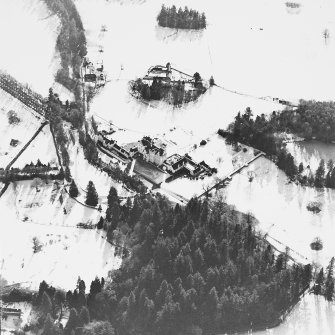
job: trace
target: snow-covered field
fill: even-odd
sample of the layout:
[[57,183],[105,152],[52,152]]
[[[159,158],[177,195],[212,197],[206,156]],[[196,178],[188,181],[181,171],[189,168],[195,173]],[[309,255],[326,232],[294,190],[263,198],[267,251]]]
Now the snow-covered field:
[[13,165],[13,167],[22,168],[27,164],[32,163],[36,164],[39,159],[42,164],[48,164],[49,162],[52,167],[58,166],[58,160],[54,143],[50,128],[47,124],[42,130],[27,148],[19,157],[17,161]]
[[[22,148],[34,134],[40,126],[42,122],[42,117],[38,114],[4,91],[0,89],[0,134],[1,138],[0,145],[0,167],[4,168],[19,152]],[[7,115],[9,111],[14,111],[20,120],[19,124],[9,124]],[[20,141],[15,147],[10,145],[11,139]]]
[[[2,216],[0,223],[1,231],[6,232],[0,235],[2,274],[9,284],[23,282],[26,287],[38,288],[39,283],[44,280],[55,286],[65,289],[73,289],[79,275],[87,284],[97,276],[106,276],[110,270],[120,265],[120,260],[114,256],[114,248],[107,242],[103,233],[92,230],[79,229],[74,226],[80,222],[97,222],[101,214],[96,210],[88,208],[69,198],[66,193],[62,191],[62,186],[55,183],[39,184],[35,180],[11,184],[6,192],[0,199],[0,209]],[[42,247],[40,252],[33,253],[33,240],[35,236]]]
[[50,16],[46,6],[42,0],[2,0],[0,3],[0,42],[1,46],[0,61],[0,68],[6,71],[20,82],[29,84],[33,90],[45,96],[48,94],[48,89],[53,86],[54,79],[54,75],[59,67],[59,59],[55,53],[56,40],[59,32],[59,20],[56,15]]

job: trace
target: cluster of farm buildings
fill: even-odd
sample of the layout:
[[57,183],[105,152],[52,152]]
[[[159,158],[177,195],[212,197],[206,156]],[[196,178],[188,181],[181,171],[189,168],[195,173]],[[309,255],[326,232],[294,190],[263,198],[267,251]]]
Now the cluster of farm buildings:
[[94,65],[89,59],[85,57],[84,59],[82,68],[84,81],[87,83],[95,84],[93,85],[98,86],[104,86],[106,82],[106,74],[104,70],[104,68],[103,61],[101,61],[94,66]]
[[187,176],[194,178],[204,175],[211,175],[214,170],[203,161],[199,163],[195,162],[190,155],[186,154],[182,155],[176,154],[169,156],[167,154],[167,145],[161,140],[157,138],[153,138],[145,135],[141,140],[127,145],[127,149],[119,145],[115,140],[107,138],[107,132],[103,131],[99,133],[97,143],[100,150],[106,154],[126,164],[135,159],[144,161],[150,163],[154,168],[158,168],[169,175],[167,181],[175,178],[179,176]]
[[158,65],[150,67],[146,75],[142,78],[142,82],[151,86],[151,85],[155,79],[158,83],[169,84],[182,84],[187,91],[191,91],[195,89],[196,84],[202,82],[201,78],[195,78],[195,77],[172,67],[170,63],[167,63],[166,66]]

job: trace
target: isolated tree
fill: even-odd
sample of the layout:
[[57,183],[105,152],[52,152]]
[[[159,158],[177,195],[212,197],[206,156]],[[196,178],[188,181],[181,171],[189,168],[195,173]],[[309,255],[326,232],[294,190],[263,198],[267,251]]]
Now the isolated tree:
[[325,44],[327,44],[328,38],[330,37],[329,30],[327,29],[325,29],[322,34],[323,34],[324,40],[325,40]]
[[33,243],[33,252],[35,253],[39,252],[42,248],[42,244],[41,243],[38,239],[37,237],[33,237],[32,241]]
[[20,121],[20,119],[15,111],[11,110],[7,113],[8,119],[8,121],[10,125],[17,125]]
[[71,308],[68,321],[64,329],[64,334],[67,335],[71,335],[72,331],[75,330],[78,325],[79,317],[78,319],[78,314],[76,310],[77,309]]
[[69,192],[70,196],[75,198],[77,197],[79,193],[78,189],[74,180],[72,180],[70,186]]
[[97,225],[97,229],[99,229],[99,230],[103,228],[104,222],[104,218],[101,216],[99,220]]
[[85,203],[90,206],[94,206],[93,207],[97,206],[99,198],[94,185],[92,181],[89,181],[89,182],[86,189],[87,195],[86,193],[86,198]]

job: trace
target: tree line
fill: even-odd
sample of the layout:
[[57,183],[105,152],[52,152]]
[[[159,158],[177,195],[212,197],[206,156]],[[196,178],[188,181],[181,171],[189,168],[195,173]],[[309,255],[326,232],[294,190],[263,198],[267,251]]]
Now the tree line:
[[189,10],[187,6],[183,9],[180,7],[177,12],[177,9],[175,5],[171,7],[167,7],[163,4],[157,18],[158,24],[163,27],[175,28],[180,29],[202,29],[206,28],[207,23],[205,13],[200,13],[196,10],[190,9]]
[[[95,311],[105,308],[103,306],[99,306],[95,299],[97,295],[101,293],[104,286],[104,279],[97,278],[91,282],[90,289],[86,293],[86,283],[78,277],[76,288],[72,291],[70,290],[66,292],[55,288],[44,281],[40,283],[38,292],[32,296],[24,292],[19,294],[14,289],[15,293],[8,298],[16,298],[17,301],[28,301],[33,304],[36,317],[17,334],[29,332],[37,333],[43,335],[114,335],[114,329],[108,321],[97,320]],[[66,309],[69,310],[69,317],[64,327],[62,321]],[[89,313],[93,310],[93,314]]]
[[282,127],[286,113],[290,113],[294,115],[293,111],[283,113],[281,112],[273,112],[268,118],[263,114],[254,118],[251,109],[247,108],[243,114],[238,113],[233,123],[229,125],[227,131],[219,130],[218,133],[225,137],[229,143],[236,143],[238,142],[249,145],[264,152],[273,158],[279,168],[284,171],[291,180],[295,180],[304,185],[319,187],[335,188],[335,169],[333,161],[331,159],[326,163],[322,158],[317,169],[314,174],[308,166],[304,166],[302,162],[297,164],[292,154],[287,151],[284,141],[277,134],[282,131],[288,131],[287,127]]
[[334,265],[335,261],[334,257],[332,257],[325,271],[322,267],[316,276],[315,283],[313,287],[313,293],[317,295],[323,295],[326,300],[330,302],[334,300]]
[[[87,53],[86,38],[84,28],[79,14],[72,0],[44,0],[49,10],[60,18],[61,24],[61,28],[56,43],[61,59],[61,67],[58,71],[56,77],[57,81],[64,85],[67,88],[72,91],[78,83],[80,76],[80,69],[83,58]],[[70,67],[73,71],[73,76],[70,75]]]

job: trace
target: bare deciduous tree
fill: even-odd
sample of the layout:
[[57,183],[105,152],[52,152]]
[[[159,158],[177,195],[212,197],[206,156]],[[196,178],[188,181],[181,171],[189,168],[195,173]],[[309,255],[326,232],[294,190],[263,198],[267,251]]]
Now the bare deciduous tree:
[[326,28],[323,32],[323,36],[325,40],[325,44],[327,44],[328,39],[330,36],[329,30],[327,29]]

